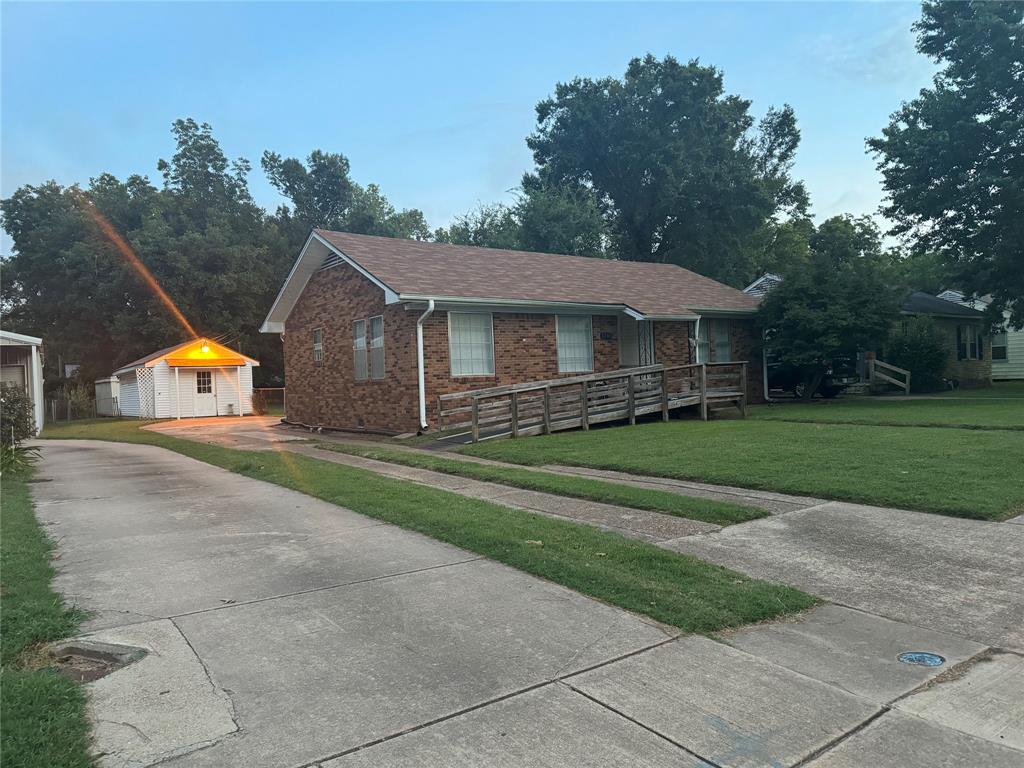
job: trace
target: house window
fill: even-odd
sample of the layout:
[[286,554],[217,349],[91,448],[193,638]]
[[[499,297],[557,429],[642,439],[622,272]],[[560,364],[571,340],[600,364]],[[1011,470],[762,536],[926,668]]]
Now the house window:
[[714,346],[714,362],[731,362],[731,349],[730,326],[728,320],[712,320],[710,326],[710,330],[711,340]]
[[197,394],[213,394],[212,381],[212,371],[196,371],[196,390]]
[[983,347],[981,334],[979,328],[973,325],[957,325],[957,360],[977,360],[982,359]]
[[314,329],[313,332],[312,346],[313,362],[317,365],[322,365],[324,356],[323,353],[323,329]]
[[370,350],[370,378],[376,380],[384,379],[385,371],[384,342],[384,320],[382,315],[369,318],[370,332],[369,346]]
[[592,316],[565,316],[557,315],[556,320],[556,332],[558,367],[559,372],[591,372],[594,368]]
[[452,376],[494,376],[494,359],[492,315],[488,313],[473,313],[452,312],[448,313],[451,368]]
[[354,377],[356,381],[365,381],[368,377],[367,344],[366,333],[366,320],[356,320],[353,324],[353,355]]
[[997,333],[993,334],[992,339],[992,361],[1008,361],[1008,343],[1007,330],[1004,328]]

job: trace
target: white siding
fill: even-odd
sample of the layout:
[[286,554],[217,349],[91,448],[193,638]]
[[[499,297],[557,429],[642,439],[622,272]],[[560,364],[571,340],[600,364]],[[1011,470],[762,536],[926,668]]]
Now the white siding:
[[253,366],[248,363],[241,369],[242,379],[241,378],[242,386],[242,405],[244,414],[252,414]]
[[[214,373],[215,377],[215,383],[214,387],[217,401],[217,414],[222,416],[229,415],[236,415],[240,414],[239,405],[238,376],[237,368],[217,368]],[[248,407],[251,412],[251,399]]]
[[140,402],[138,384],[137,372],[130,372],[119,375],[119,406],[121,414],[125,416],[140,417]]
[[172,409],[173,388],[172,373],[166,361],[161,361],[152,368],[154,391],[154,414],[156,418],[169,418],[174,415]]
[[994,380],[1024,379],[1024,329],[1016,331],[1009,329],[1007,333],[1007,361],[992,361],[992,374]]

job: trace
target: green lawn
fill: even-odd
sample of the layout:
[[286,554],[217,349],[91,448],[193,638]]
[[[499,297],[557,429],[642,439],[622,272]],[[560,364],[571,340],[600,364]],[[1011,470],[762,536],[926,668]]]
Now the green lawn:
[[1003,429],[1024,430],[1024,396],[1013,400],[1010,394],[997,398],[991,397],[909,399],[879,398],[860,398],[798,402],[789,402],[757,406],[751,409],[751,417],[759,420],[904,426],[934,426],[976,429]]
[[138,428],[138,421],[104,421],[48,427],[43,437],[107,439],[158,445],[247,476],[272,482],[427,535],[687,631],[707,633],[808,608],[817,600],[795,589],[752,579],[724,568],[588,526],[519,511],[413,483],[391,479],[367,471],[290,453],[241,451],[175,438]]
[[524,464],[567,464],[796,493],[927,511],[970,518],[999,520],[1024,512],[1024,485],[1014,468],[1024,466],[1024,436],[1021,432],[797,423],[758,420],[674,421],[526,438],[487,441],[462,449],[469,454]]
[[51,563],[52,545],[37,524],[28,490],[31,474],[6,473],[0,480],[2,496],[2,537],[0,541],[0,572],[2,576],[0,595],[0,720],[0,765],[28,768],[77,768],[94,765],[89,750],[89,727],[85,712],[85,698],[80,686],[51,669],[38,669],[31,658],[34,646],[71,635],[77,630],[81,617],[78,611],[66,608],[49,586],[54,573]]
[[690,497],[668,492],[585,478],[565,476],[525,469],[491,466],[448,457],[393,449],[345,444],[321,442],[318,447],[330,450],[388,462],[532,490],[605,503],[655,511],[682,517],[723,525],[728,525],[767,516],[767,512],[757,508],[713,500]]

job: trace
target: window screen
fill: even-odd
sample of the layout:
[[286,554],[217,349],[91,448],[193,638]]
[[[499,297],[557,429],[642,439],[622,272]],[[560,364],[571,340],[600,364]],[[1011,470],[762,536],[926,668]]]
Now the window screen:
[[312,350],[314,363],[318,364],[322,364],[324,356],[323,351],[323,329],[315,329],[313,332]]
[[992,361],[1004,361],[1008,360],[1008,339],[1006,330],[1002,329],[1001,331],[992,335]]
[[592,320],[591,316],[556,316],[557,355],[559,372],[588,372],[594,369],[593,353],[593,339]]
[[354,376],[355,380],[360,381],[365,381],[368,377],[367,345],[366,332],[366,320],[356,320],[353,324],[353,354]]
[[710,329],[714,348],[714,362],[731,362],[731,343],[729,322],[725,320],[712,320]]
[[449,325],[451,370],[452,376],[494,375],[494,365],[492,314],[475,313],[449,313]]
[[385,374],[384,339],[384,327],[383,316],[376,316],[369,319],[370,329],[370,338],[369,342],[370,354],[370,378],[377,380],[383,379]]

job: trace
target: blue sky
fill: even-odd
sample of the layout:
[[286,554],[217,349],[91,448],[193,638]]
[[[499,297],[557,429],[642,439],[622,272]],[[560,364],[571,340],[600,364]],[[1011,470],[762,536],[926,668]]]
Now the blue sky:
[[506,200],[532,162],[524,140],[535,124],[534,106],[560,82],[579,76],[622,75],[629,59],[649,52],[710,63],[724,70],[727,90],[751,100],[758,116],[771,105],[792,104],[803,134],[795,172],[808,183],[817,220],[841,212],[874,213],[883,197],[873,160],[864,153],[864,138],[879,133],[891,112],[931,81],[932,63],[915,52],[910,24],[920,15],[918,3],[442,4],[112,3],[2,3],[2,121],[0,195],[9,196],[19,185],[50,180],[84,183],[103,170],[122,177],[137,171],[158,182],[157,159],[174,153],[169,124],[186,115],[211,124],[227,155],[253,161],[250,184],[257,201],[272,210],[281,200],[258,168],[263,149],[303,158],[315,147],[348,155],[356,181],[378,183],[397,207],[419,207],[435,227],[483,202]]

